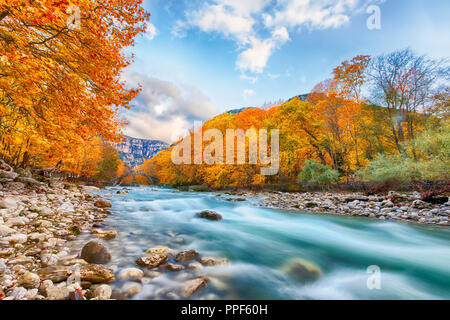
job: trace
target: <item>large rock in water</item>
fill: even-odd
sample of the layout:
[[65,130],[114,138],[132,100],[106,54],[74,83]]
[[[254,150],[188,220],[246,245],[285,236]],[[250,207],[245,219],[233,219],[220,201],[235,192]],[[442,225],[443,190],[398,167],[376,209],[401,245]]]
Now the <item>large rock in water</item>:
[[200,255],[197,251],[193,250],[185,250],[178,253],[175,258],[175,261],[180,262],[184,262],[192,260],[197,260],[200,256]]
[[309,261],[302,259],[294,259],[287,262],[287,264],[282,267],[282,270],[289,275],[294,279],[301,282],[308,282],[317,280],[322,275],[322,271],[319,266]]
[[221,220],[223,219],[222,215],[216,212],[210,210],[206,210],[197,214],[198,217],[201,218],[216,221]]
[[126,279],[139,280],[144,277],[144,273],[142,270],[135,268],[129,268],[121,270],[118,276],[119,279],[122,280]]
[[112,206],[112,204],[108,201],[100,199],[100,200],[95,201],[94,205],[99,208],[111,208]]
[[105,246],[101,243],[96,241],[91,241],[84,246],[81,252],[81,258],[88,262],[89,263],[100,264],[104,264],[111,260],[111,256],[109,252]]
[[112,292],[112,288],[108,285],[105,284],[101,285],[95,289],[93,295],[100,300],[108,300],[111,298]]
[[140,266],[150,268],[154,268],[158,267],[166,262],[169,258],[170,257],[166,254],[153,254],[151,255],[146,257],[142,257],[137,260],[136,263]]
[[200,278],[191,280],[185,282],[181,289],[181,295],[185,298],[187,298],[202,288],[207,284],[208,280],[207,278]]

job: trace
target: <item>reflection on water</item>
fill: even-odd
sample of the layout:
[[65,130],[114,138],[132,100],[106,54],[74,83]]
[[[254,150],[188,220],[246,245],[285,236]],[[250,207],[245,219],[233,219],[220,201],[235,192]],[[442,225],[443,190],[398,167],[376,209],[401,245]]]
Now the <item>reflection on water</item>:
[[[232,263],[227,266],[206,268],[200,271],[189,270],[177,272],[165,273],[158,277],[145,279],[143,289],[134,299],[163,299],[174,298],[169,292],[185,280],[202,274],[210,279],[208,286],[192,298],[199,299],[450,299],[450,232],[448,228],[428,227],[356,218],[303,214],[259,208],[248,203],[229,203],[211,193],[175,193],[171,190],[151,187],[132,188],[130,194],[116,195],[111,199],[114,214],[107,219],[106,226],[119,232],[118,238],[106,243],[112,254],[112,260],[108,266],[116,270],[134,266],[134,261],[145,253],[147,249],[158,246],[166,246],[176,250],[195,249],[204,256],[227,257]],[[284,272],[283,266],[293,259],[304,259],[320,267],[321,275],[316,281],[300,282]],[[381,290],[368,290],[366,280],[371,276],[365,272],[371,264],[381,267]],[[217,211],[223,215],[224,221],[213,222],[196,218],[196,213],[207,209]],[[91,236],[83,235],[76,244],[79,248]],[[119,288],[124,284],[118,281],[112,285]],[[105,190],[99,194],[116,192]]]

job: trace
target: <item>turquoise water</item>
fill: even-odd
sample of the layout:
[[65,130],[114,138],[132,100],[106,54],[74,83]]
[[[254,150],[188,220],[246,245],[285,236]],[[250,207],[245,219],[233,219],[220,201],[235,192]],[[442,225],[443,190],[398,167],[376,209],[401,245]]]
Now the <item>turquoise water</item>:
[[[106,227],[116,229],[119,233],[118,239],[107,242],[113,256],[110,266],[116,270],[133,266],[134,261],[148,249],[157,246],[166,246],[176,250],[195,249],[204,256],[225,257],[232,262],[228,266],[207,268],[201,272],[211,280],[207,287],[193,298],[200,299],[450,299],[450,228],[419,226],[401,223],[376,221],[367,219],[307,214],[260,208],[248,202],[231,203],[217,197],[215,193],[176,193],[172,190],[152,187],[133,188],[128,195],[117,195],[113,190],[102,190],[100,194],[112,193],[113,215],[108,218]],[[163,288],[172,286],[194,276],[193,271],[167,273],[148,282],[134,299],[166,299]],[[283,271],[283,265],[295,258],[300,258],[316,264],[322,269],[322,277],[312,283],[299,283]],[[381,290],[369,290],[367,286],[368,275],[367,268],[373,264],[381,268]],[[223,215],[223,221],[213,222],[196,218],[196,213],[206,209],[217,211]],[[120,288],[120,283],[114,284]]]

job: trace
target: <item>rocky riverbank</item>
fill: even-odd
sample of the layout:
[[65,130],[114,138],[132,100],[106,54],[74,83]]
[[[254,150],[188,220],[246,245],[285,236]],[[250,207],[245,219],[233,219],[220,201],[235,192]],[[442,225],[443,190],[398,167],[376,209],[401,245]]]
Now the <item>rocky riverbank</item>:
[[[92,300],[129,299],[140,292],[145,284],[167,272],[179,272],[179,282],[174,286],[160,288],[159,297],[165,299],[187,298],[205,286],[209,280],[202,273],[202,268],[226,264],[228,260],[202,256],[194,250],[174,251],[169,248],[152,248],[142,253],[141,257],[135,261],[129,261],[136,267],[121,269],[115,268],[108,249],[110,241],[118,241],[116,230],[106,230],[103,224],[110,213],[110,202],[88,192],[98,189],[96,187],[78,186],[39,176],[34,176],[27,170],[14,170],[5,163],[0,162],[0,300]],[[86,235],[86,242],[81,250],[75,250],[71,242],[81,235]],[[126,194],[127,190],[118,190],[117,195]],[[112,267],[106,267],[111,262]]]
[[[25,170],[14,171],[2,161],[0,174],[0,300],[40,300],[82,299],[80,283],[93,283],[100,284],[110,282],[114,277],[112,271],[101,265],[88,263],[80,258],[79,254],[71,252],[70,242],[79,235],[102,223],[110,213],[107,202],[92,197],[88,192],[96,187],[78,186],[36,176]],[[82,281],[65,281],[75,275],[76,268]],[[101,296],[97,291],[94,296]]]
[[[446,197],[441,198],[441,204],[434,204],[426,202],[420,200],[420,194],[416,192],[408,193],[390,192],[384,196],[366,196],[360,193],[329,193],[325,192],[309,193],[294,193],[272,192],[271,193],[249,194],[237,194],[238,197],[248,198],[253,196],[257,204],[264,207],[282,209],[292,211],[307,212],[319,214],[331,214],[345,216],[354,216],[365,217],[382,220],[404,221],[421,224],[444,226],[449,226],[450,212],[450,203]],[[239,200],[243,198],[235,198]]]

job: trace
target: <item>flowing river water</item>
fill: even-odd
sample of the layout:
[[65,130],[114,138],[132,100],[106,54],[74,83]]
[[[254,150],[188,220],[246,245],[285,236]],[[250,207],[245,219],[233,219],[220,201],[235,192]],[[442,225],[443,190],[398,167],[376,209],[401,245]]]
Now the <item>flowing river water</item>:
[[[169,189],[150,187],[131,188],[129,194],[119,195],[113,190],[97,191],[99,195],[112,194],[113,214],[107,218],[106,227],[118,230],[118,238],[106,243],[112,255],[112,260],[107,266],[117,271],[129,267],[150,248],[164,246],[175,250],[194,249],[203,256],[226,257],[231,263],[226,266],[204,268],[200,273],[210,279],[207,286],[191,298],[200,299],[450,299],[450,228],[422,226],[395,222],[387,222],[358,218],[308,214],[261,208],[251,200],[244,202],[227,202],[213,193],[203,193],[175,192]],[[176,272],[167,272],[144,283],[142,291],[133,299],[168,299],[170,288],[196,276],[194,270],[187,270]],[[312,262],[321,268],[323,276],[312,282],[300,282],[288,275],[282,267],[294,259],[302,259]],[[367,283],[373,275],[367,272],[368,266],[378,266],[381,271],[381,289],[369,290]],[[210,221],[197,218],[196,213],[208,209],[221,213],[224,219],[220,221]],[[92,236],[82,235],[75,245],[79,248]],[[118,281],[111,286],[120,289],[124,282]]]

